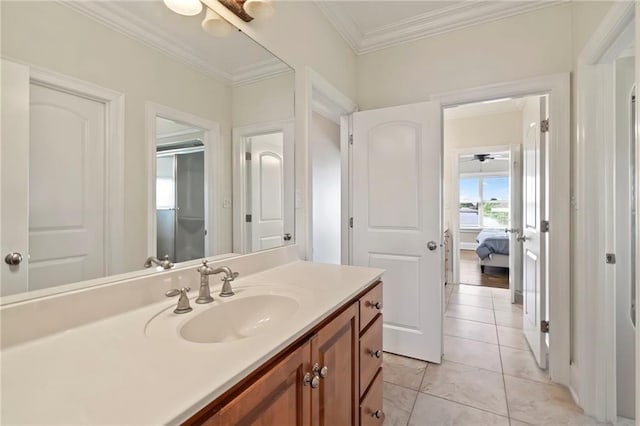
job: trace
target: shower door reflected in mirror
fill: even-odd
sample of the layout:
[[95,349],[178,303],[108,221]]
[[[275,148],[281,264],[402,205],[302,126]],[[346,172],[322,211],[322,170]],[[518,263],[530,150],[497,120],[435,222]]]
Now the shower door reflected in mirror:
[[205,214],[205,148],[203,143],[204,133],[202,129],[190,127],[178,122],[156,117],[157,139],[156,185],[157,257],[167,256],[174,262],[181,262],[205,257],[205,237],[207,233]]

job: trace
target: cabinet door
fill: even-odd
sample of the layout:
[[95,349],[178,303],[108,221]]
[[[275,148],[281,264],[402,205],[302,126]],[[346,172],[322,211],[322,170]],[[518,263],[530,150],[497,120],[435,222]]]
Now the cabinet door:
[[269,426],[275,425],[282,426],[306,426],[310,424],[311,414],[310,387],[303,384],[305,373],[311,371],[311,343],[307,342],[276,365],[213,416],[205,421],[203,425],[220,426],[236,425]]
[[326,377],[320,379],[320,387],[312,390],[312,424],[319,426],[357,425],[359,414],[359,355],[358,346],[359,342],[358,303],[356,302],[331,322],[322,328],[312,340],[312,363],[318,363],[320,368],[327,367]]

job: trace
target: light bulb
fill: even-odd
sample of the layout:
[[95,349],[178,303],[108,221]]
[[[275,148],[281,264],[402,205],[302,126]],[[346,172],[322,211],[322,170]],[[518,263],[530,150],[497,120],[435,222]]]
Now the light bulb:
[[176,13],[182,15],[189,16],[193,16],[198,14],[202,11],[203,5],[199,0],[163,0],[165,5],[171,10]]
[[218,37],[223,37],[228,36],[232,32],[234,27],[217,13],[210,8],[206,8],[206,13],[201,25],[204,30],[211,35]]
[[246,0],[243,6],[244,10],[251,16],[258,19],[268,18],[274,14],[274,9],[271,0]]

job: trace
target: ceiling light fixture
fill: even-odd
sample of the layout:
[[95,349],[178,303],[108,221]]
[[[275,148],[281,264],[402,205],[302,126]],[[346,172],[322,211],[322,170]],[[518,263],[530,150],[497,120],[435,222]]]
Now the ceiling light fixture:
[[251,16],[258,19],[265,19],[271,17],[274,13],[274,9],[271,0],[245,0],[243,7],[246,12]]
[[203,7],[202,3],[198,0],[163,0],[165,5],[171,10],[176,13],[181,15],[188,16],[193,16],[197,15],[201,12]]
[[218,37],[225,37],[231,34],[234,28],[231,24],[224,19],[217,13],[211,9],[207,7],[205,17],[202,22],[201,25],[204,30],[211,35]]
[[222,4],[231,11],[237,16],[246,22],[251,22],[254,18],[246,12],[243,6],[246,0],[217,0]]

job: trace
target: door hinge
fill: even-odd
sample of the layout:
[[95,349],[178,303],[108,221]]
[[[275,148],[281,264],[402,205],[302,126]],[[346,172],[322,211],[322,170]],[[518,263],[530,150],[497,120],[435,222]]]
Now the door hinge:
[[247,223],[251,223],[252,221],[252,215],[250,214],[246,214],[245,219],[245,220]]
[[546,233],[550,232],[549,231],[549,221],[545,220],[543,220],[540,225],[541,227],[541,232]]
[[543,320],[542,320],[540,324],[540,329],[542,333],[549,333],[549,321]]
[[353,134],[350,134],[349,137],[349,144],[352,145],[353,145]]
[[545,133],[549,131],[549,127],[550,123],[549,124],[549,119],[543,119],[540,124],[540,128],[541,132]]
[[353,217],[350,217],[349,220],[349,227],[352,228],[353,228]]
[[247,161],[251,161],[251,152],[246,152],[245,155],[245,160]]
[[616,255],[613,253],[606,253],[606,263],[609,264],[616,264]]

